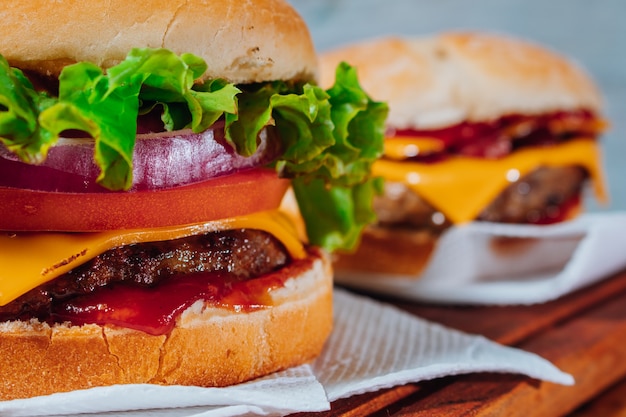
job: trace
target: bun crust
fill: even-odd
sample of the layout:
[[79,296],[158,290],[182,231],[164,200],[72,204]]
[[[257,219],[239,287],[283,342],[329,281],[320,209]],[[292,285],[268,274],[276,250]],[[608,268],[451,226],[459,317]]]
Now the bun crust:
[[406,229],[379,227],[369,227],[363,231],[359,245],[354,253],[334,253],[333,262],[336,272],[340,277],[342,273],[381,273],[388,274],[392,279],[394,275],[412,276],[417,279],[429,261],[436,244],[438,236],[425,231],[418,231]]
[[163,47],[178,53],[193,53],[205,59],[208,65],[207,78],[223,78],[236,83],[244,83],[277,80],[310,80],[315,77],[317,64],[315,51],[306,25],[296,11],[283,0],[238,1],[234,0],[138,0],[131,3],[123,0],[98,1],[88,3],[64,0],[54,1],[35,0],[31,1],[12,1],[0,9],[0,20],[4,23],[0,37],[0,52],[13,66],[50,75],[57,75],[65,65],[81,61],[89,61],[106,68],[119,63],[133,47]]
[[0,325],[0,401],[115,384],[146,383],[170,385],[224,386],[242,382],[276,371],[307,362],[319,354],[332,329],[332,272],[328,256],[318,252],[305,270],[295,268],[278,272],[293,274],[284,287],[272,293],[273,307],[246,313],[236,313],[230,310],[211,307],[204,308],[200,301],[188,308],[180,317],[174,330],[167,336],[153,336],[135,330],[93,325],[78,326],[60,325],[49,326],[38,322],[8,322]]
[[465,121],[486,121],[510,114],[539,114],[548,112],[583,108],[600,113],[603,99],[594,83],[581,67],[565,57],[545,48],[520,39],[495,34],[464,32],[450,32],[431,37],[415,38],[379,38],[333,50],[320,55],[321,83],[324,87],[333,83],[336,64],[342,60],[356,66],[362,86],[375,100],[390,101],[389,125],[396,128],[411,128],[426,129],[443,127]]

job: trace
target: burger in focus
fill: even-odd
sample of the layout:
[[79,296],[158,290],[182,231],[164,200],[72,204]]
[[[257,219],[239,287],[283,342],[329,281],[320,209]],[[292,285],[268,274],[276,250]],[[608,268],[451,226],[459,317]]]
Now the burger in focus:
[[374,163],[373,174],[385,178],[384,192],[373,201],[378,223],[367,227],[357,251],[338,254],[335,265],[338,274],[369,273],[418,278],[430,260],[439,238],[448,229],[475,221],[523,224],[553,224],[572,219],[580,212],[585,191],[590,182],[599,200],[606,198],[598,138],[606,124],[602,115],[602,99],[594,82],[581,67],[564,56],[527,41],[497,34],[465,32],[451,32],[429,37],[413,38],[385,37],[346,46],[321,54],[322,84],[330,83],[333,65],[344,60],[357,69],[362,86],[376,99],[387,101],[390,106],[383,157]]
[[[320,353],[332,327],[332,271],[327,252],[354,246],[362,229],[374,218],[370,203],[377,183],[369,177],[371,164],[382,152],[386,105],[372,101],[359,85],[354,69],[343,63],[336,68],[336,82],[327,91],[316,85],[317,58],[305,22],[284,0],[269,0],[241,3],[232,0],[124,2],[117,0],[91,3],[88,12],[78,2],[13,1],[0,12],[5,27],[0,38],[0,276],[0,401],[113,384],[148,383],[167,385],[228,386],[309,361]],[[297,191],[298,203],[306,207],[305,222],[317,231],[305,243],[278,207],[288,187]]]

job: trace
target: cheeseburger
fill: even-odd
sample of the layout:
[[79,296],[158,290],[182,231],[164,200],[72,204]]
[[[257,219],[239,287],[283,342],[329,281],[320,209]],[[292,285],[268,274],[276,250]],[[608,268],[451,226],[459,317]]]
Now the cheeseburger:
[[[382,153],[386,105],[372,102],[359,86],[353,68],[342,64],[336,69],[337,82],[327,91],[315,85],[317,58],[304,20],[283,0],[145,1],[131,3],[119,0],[89,3],[38,0],[5,4],[0,14],[5,26],[0,37],[0,292],[0,399],[5,400],[113,384],[140,383],[222,386],[238,383],[311,360],[319,353],[332,328],[332,279],[326,250],[353,246],[361,229],[372,217],[370,196],[375,185],[369,178],[371,161]],[[318,233],[307,242],[299,240],[295,229],[278,210],[283,194],[292,185]],[[344,228],[334,227],[339,217]]]
[[385,179],[384,192],[373,203],[379,221],[365,231],[358,252],[338,256],[337,270],[386,273],[417,277],[426,265],[440,235],[451,227],[475,221],[526,224],[551,224],[570,219],[578,213],[585,184],[591,181],[600,199],[606,198],[597,139],[605,124],[601,115],[601,97],[589,76],[573,62],[545,48],[506,36],[482,33],[444,33],[437,36],[418,38],[385,37],[329,51],[322,56],[322,83],[330,83],[331,67],[342,59],[356,67],[363,87],[376,99],[387,101],[390,107],[383,156],[374,166],[374,174]]

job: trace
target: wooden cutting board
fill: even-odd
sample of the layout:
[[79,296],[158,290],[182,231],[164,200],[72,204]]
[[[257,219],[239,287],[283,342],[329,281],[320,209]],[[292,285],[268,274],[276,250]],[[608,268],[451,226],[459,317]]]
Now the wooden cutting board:
[[[329,412],[312,414],[298,414],[298,416],[381,416],[400,415],[423,416],[558,416],[576,412],[575,416],[626,416],[626,371],[626,271],[556,301],[530,306],[477,307],[473,306],[442,306],[403,301],[377,296],[372,297],[395,305],[417,316],[474,334],[481,334],[497,342],[536,353],[549,360],[562,370],[575,376],[576,384],[568,387],[511,374],[476,374],[442,378],[437,380],[401,386],[336,401]],[[613,390],[603,394],[606,389],[614,385]]]

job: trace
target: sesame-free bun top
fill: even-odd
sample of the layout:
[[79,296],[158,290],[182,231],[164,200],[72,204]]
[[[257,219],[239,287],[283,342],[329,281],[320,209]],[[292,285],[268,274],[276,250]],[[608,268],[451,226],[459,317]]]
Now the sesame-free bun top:
[[23,1],[13,0],[3,5],[0,15],[3,26],[0,36],[0,54],[4,55],[12,66],[56,76],[63,66],[80,61],[92,62],[104,68],[114,65],[125,58],[130,49],[137,47],[167,48],[178,54],[190,52],[207,60],[208,68],[205,78],[224,78],[232,82],[241,83],[277,80],[310,80],[315,78],[317,59],[307,26],[295,10],[285,0],[189,0],[117,0],[82,2],[75,0],[35,0]]
[[505,35],[473,32],[449,32],[433,36],[408,38],[392,37],[373,39],[335,49],[321,54],[321,84],[326,87],[332,83],[337,62],[345,61],[356,67],[361,85],[374,99],[388,101],[390,112],[387,122],[391,127],[425,129],[443,127],[463,121],[482,121],[494,119],[509,114],[537,114],[562,110],[587,109],[598,113],[601,108],[601,97],[594,83],[582,68],[567,58],[541,46]]

